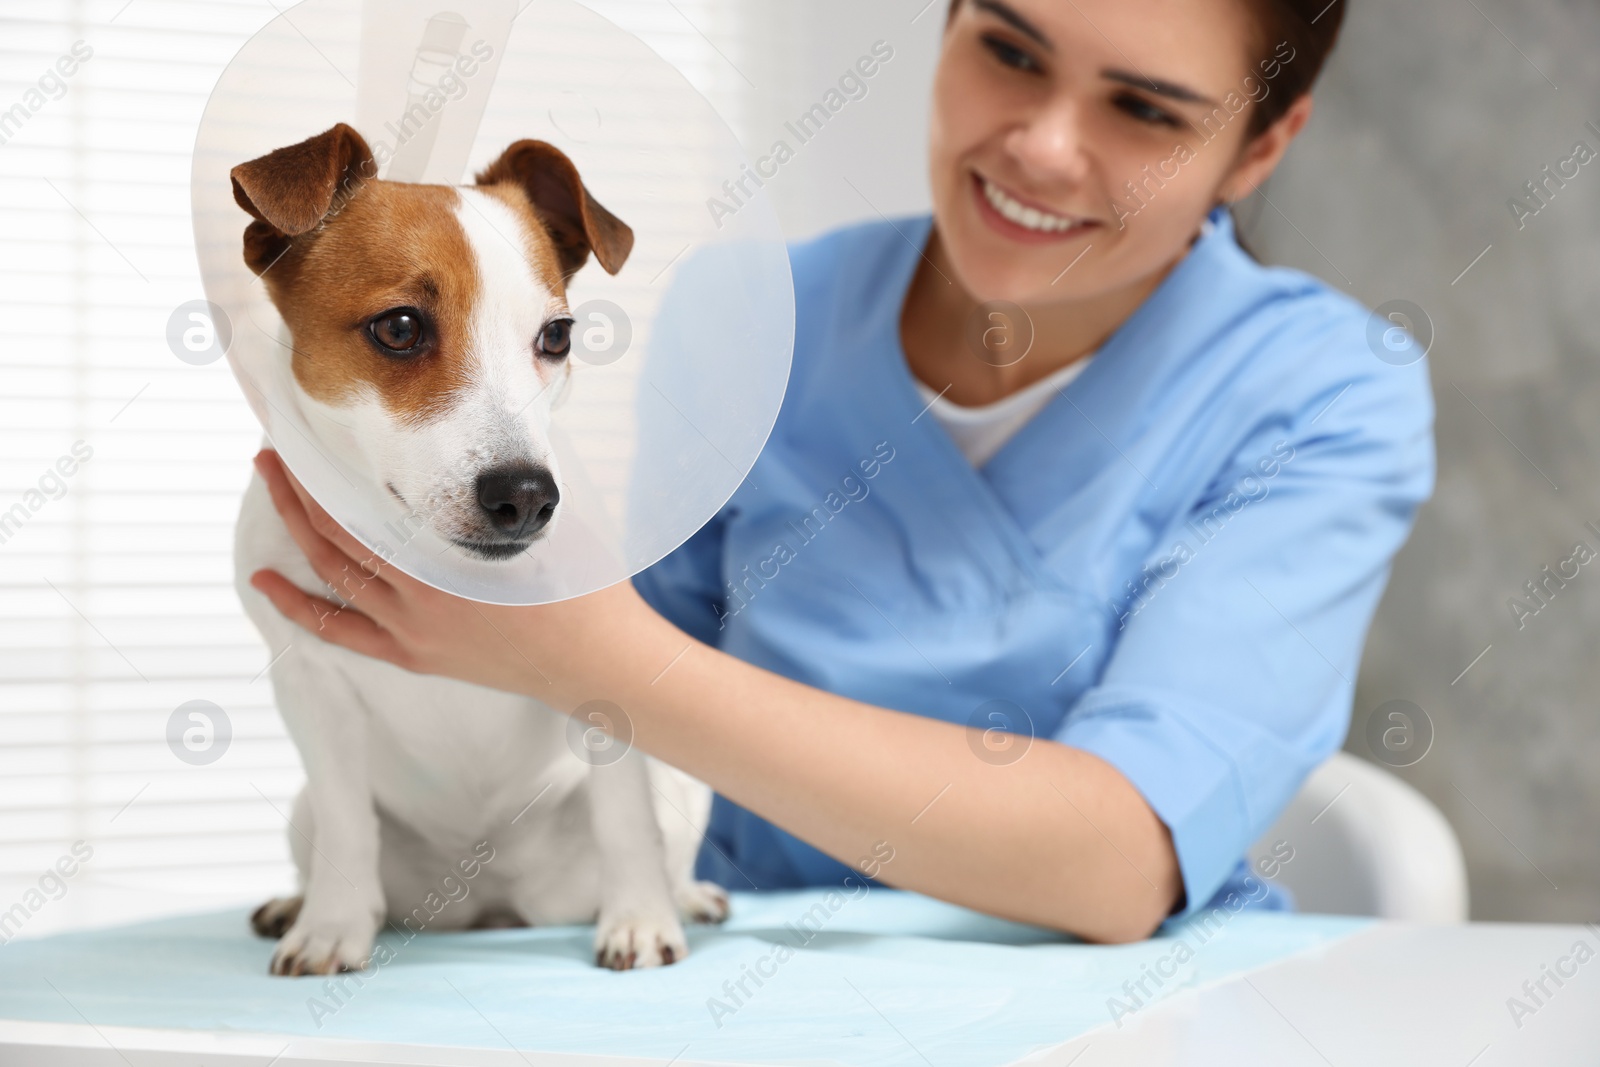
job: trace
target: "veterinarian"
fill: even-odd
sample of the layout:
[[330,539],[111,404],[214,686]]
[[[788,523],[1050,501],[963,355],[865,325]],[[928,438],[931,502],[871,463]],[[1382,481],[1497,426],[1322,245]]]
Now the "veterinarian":
[[[748,480],[694,538],[628,583],[551,606],[507,608],[458,600],[386,567],[342,613],[264,570],[252,579],[283,612],[325,640],[410,668],[528,694],[566,711],[600,699],[624,709],[636,746],[705,780],[717,793],[697,873],[736,890],[877,881],[1102,942],[1142,939],[1165,919],[1211,906],[1285,906],[1284,894],[1249,871],[1242,856],[1347,732],[1363,640],[1396,553],[1433,484],[1432,408],[1425,364],[1375,355],[1367,307],[1305,273],[1260,265],[1238,242],[1228,205],[1258,189],[1312,114],[1311,87],[1336,38],[1345,5],[1337,0],[953,0],[931,100],[931,217],[865,222],[792,247],[797,327],[791,380],[777,424]],[[257,460],[296,539],[326,580],[370,557],[265,453]]]

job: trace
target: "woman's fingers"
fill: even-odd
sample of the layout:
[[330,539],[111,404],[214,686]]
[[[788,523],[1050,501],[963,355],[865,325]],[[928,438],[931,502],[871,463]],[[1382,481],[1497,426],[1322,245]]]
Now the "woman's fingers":
[[331,543],[351,561],[372,556],[374,562],[367,564],[368,570],[374,569],[380,562],[373,553],[334,520],[310,495],[288,471],[275,450],[262,450],[255,458],[255,466],[266,481],[276,507],[283,514],[286,493],[298,501],[300,513],[305,517],[305,528]]
[[[264,451],[256,457],[256,465],[266,483],[274,505],[290,533],[315,572],[347,602],[362,601],[362,607],[377,618],[388,618],[396,608],[395,591],[386,579],[395,572],[383,573],[382,560],[341,527],[307,494],[282,464],[275,452]],[[323,518],[314,521],[312,510]]]
[[390,634],[362,612],[307,594],[275,570],[259,570],[250,575],[250,584],[267,596],[281,614],[323,640],[358,653],[384,660],[411,670],[409,658]]

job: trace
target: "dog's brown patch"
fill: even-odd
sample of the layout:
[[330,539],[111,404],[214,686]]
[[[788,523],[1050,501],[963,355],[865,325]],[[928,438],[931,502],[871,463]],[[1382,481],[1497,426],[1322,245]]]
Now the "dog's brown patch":
[[497,159],[475,177],[479,187],[508,186],[520,188],[554,250],[564,278],[581,268],[592,251],[604,270],[615,275],[629,257],[635,240],[631,229],[596,200],[583,183],[573,162],[562,151],[543,141],[525,139],[513,143]]
[[[461,195],[451,187],[374,181],[365,183],[346,205],[312,234],[298,238],[292,248],[261,277],[293,336],[292,370],[305,393],[332,406],[348,405],[370,387],[393,416],[422,422],[442,412],[470,378],[470,326],[482,285],[472,247],[456,215]],[[388,357],[372,344],[365,326],[378,313],[401,306],[416,306],[431,319],[431,347],[423,354],[407,358]]]

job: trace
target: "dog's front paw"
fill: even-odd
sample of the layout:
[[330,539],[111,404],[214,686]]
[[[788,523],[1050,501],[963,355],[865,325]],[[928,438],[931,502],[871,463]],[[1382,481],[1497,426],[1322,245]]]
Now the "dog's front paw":
[[688,954],[688,947],[682,927],[676,916],[671,914],[652,916],[646,913],[629,912],[612,917],[601,915],[595,940],[596,964],[616,971],[666,965],[682,959]]
[[278,897],[270,899],[255,910],[250,917],[251,928],[257,936],[273,939],[281,938],[298,916],[303,903],[303,896],[290,897]]
[[680,886],[675,895],[677,906],[681,914],[692,921],[703,923],[721,923],[729,916],[730,904],[727,892],[719,885],[706,881],[689,881]]
[[282,976],[307,975],[323,975],[363,968],[371,955],[375,928],[366,918],[350,918],[318,917],[303,909],[279,942],[269,967],[269,973]]

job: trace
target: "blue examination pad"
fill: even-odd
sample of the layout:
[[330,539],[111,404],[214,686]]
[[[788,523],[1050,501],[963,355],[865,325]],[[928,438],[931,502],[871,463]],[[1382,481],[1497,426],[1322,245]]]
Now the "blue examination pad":
[[666,968],[614,973],[593,965],[593,927],[573,926],[380,936],[388,961],[354,976],[275,978],[265,973],[273,944],[252,936],[242,909],[11,942],[0,950],[0,1015],[17,1019],[174,1029],[231,1030],[405,1043],[738,1062],[957,1067],[1000,1065],[1140,1011],[1159,999],[1347,937],[1373,920],[1225,909],[1167,925],[1151,940],[1118,946],[1087,945],[1040,928],[1004,921],[912,893],[860,886],[853,891],[734,893],[731,917],[723,927],[689,927],[690,957]]

